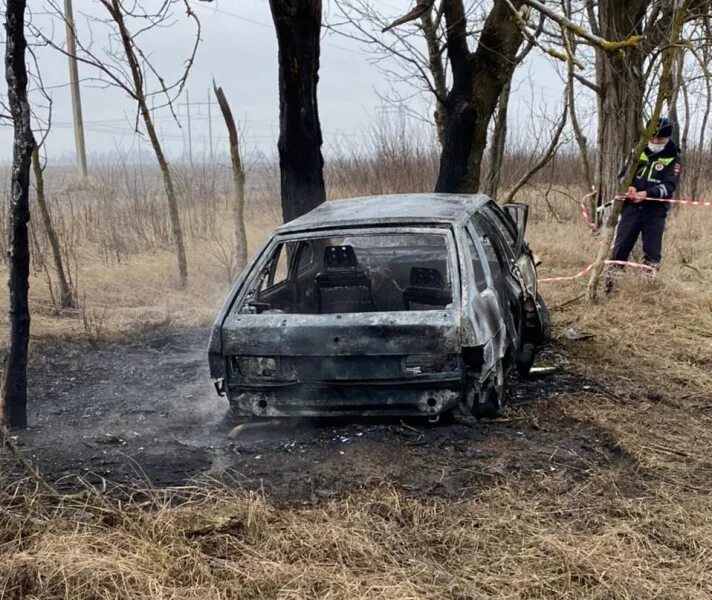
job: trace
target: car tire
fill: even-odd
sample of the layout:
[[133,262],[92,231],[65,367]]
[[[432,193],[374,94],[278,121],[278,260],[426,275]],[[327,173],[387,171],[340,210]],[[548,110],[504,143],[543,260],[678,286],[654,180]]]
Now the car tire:
[[539,293],[536,294],[536,303],[538,304],[541,323],[540,340],[543,345],[549,342],[551,338],[551,330],[552,326],[551,319],[551,315],[548,308]]
[[534,362],[536,354],[536,346],[532,343],[524,343],[517,353],[516,361],[515,361],[518,374],[521,378],[526,378],[529,374]]

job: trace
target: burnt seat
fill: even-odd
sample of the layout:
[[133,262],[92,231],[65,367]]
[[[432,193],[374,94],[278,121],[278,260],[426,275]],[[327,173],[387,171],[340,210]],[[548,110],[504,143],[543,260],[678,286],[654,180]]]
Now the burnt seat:
[[441,272],[435,268],[412,267],[410,273],[410,279],[409,286],[403,291],[403,299],[406,310],[417,310],[423,307],[444,307],[452,302],[452,295],[450,290],[446,288]]
[[317,274],[316,283],[319,306],[319,313],[324,314],[328,313],[367,312],[376,310],[375,304],[372,297],[371,282],[365,271],[359,264],[352,246],[348,245],[326,247],[324,251],[324,271]]

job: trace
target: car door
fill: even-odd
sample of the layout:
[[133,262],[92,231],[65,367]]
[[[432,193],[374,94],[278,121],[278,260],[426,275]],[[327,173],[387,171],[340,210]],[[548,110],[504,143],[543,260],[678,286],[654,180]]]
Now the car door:
[[513,250],[508,240],[503,236],[499,227],[486,214],[476,213],[471,220],[480,234],[480,238],[492,276],[493,282],[506,328],[508,340],[513,350],[519,347],[519,334],[522,315],[522,309],[523,287],[515,265],[515,258]]
[[464,275],[462,285],[463,308],[466,324],[471,324],[474,329],[470,338],[463,343],[483,346],[483,359],[482,372],[483,380],[496,366],[497,361],[505,356],[508,345],[507,332],[500,300],[496,290],[497,285],[489,265],[487,257],[481,241],[482,233],[470,221],[464,229],[461,243],[464,260],[461,268]]
[[[536,268],[533,255],[529,247],[524,240],[528,210],[527,205],[515,203],[504,205],[504,210],[494,202],[489,202],[483,209],[483,214],[487,216],[499,231],[513,255],[516,268],[515,275],[520,279],[520,283],[534,299],[538,291]],[[520,223],[518,223],[514,215],[521,215]]]

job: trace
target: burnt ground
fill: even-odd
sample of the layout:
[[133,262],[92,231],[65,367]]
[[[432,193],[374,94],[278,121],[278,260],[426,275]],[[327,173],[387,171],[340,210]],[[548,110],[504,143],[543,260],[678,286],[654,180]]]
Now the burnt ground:
[[[104,479],[121,483],[149,483],[156,486],[177,485],[207,475],[245,488],[262,490],[278,501],[310,501],[366,487],[394,485],[416,494],[433,493],[458,497],[480,488],[488,478],[569,468],[583,472],[598,464],[623,460],[607,433],[565,416],[556,397],[586,392],[587,383],[567,372],[565,358],[553,349],[542,354],[541,363],[558,365],[556,372],[524,382],[511,382],[511,405],[504,418],[494,422],[460,421],[431,425],[424,421],[384,421],[302,420],[260,425],[243,431],[234,441],[227,437],[234,424],[225,421],[227,401],[216,396],[207,372],[207,330],[190,330],[125,342],[104,343],[94,350],[81,342],[36,345],[30,358],[30,429],[13,433],[20,450],[35,462],[46,478],[61,488],[76,487],[79,475],[91,481]],[[3,454],[1,470],[14,469]]]

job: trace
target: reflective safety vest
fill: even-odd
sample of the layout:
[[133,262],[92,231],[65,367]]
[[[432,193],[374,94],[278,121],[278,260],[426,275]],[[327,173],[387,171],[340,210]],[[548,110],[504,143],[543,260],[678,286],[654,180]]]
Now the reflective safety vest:
[[[651,154],[649,150],[643,151],[639,157],[637,171],[631,185],[638,191],[645,191],[649,198],[669,199],[673,197],[678,185],[682,167],[680,152],[676,145],[671,140],[660,153]],[[647,207],[651,208],[656,205],[661,211],[666,209],[661,203],[652,201],[642,203]],[[623,169],[621,176],[625,173]]]
[[677,157],[677,156],[656,158],[652,161],[644,151],[639,158],[639,166],[636,175],[636,179],[646,180],[649,182],[658,184],[662,183],[662,172],[668,167],[674,163]]

